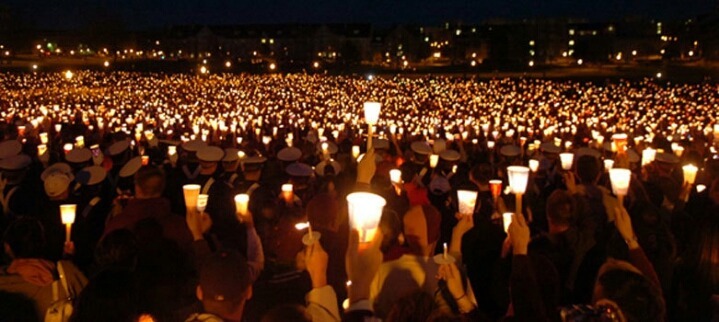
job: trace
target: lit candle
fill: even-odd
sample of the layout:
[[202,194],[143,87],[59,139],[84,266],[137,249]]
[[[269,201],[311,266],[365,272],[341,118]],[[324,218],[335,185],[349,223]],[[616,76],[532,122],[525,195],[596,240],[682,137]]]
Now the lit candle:
[[641,167],[649,164],[655,160],[656,152],[658,152],[654,149],[650,148],[647,148],[642,151]]
[[603,161],[604,165],[605,171],[608,172],[612,169],[614,164],[614,160],[610,159],[606,159]]
[[23,136],[24,136],[26,128],[25,126],[19,126],[17,127],[18,133],[18,135],[22,137]]
[[489,149],[493,149],[495,146],[495,142],[493,141],[489,141],[487,142],[487,146]]
[[197,198],[197,210],[201,212],[202,213],[206,209],[209,197],[207,194],[199,194]]
[[528,181],[528,178],[530,170],[528,167],[518,166],[508,166],[507,171],[509,180],[509,184],[511,191],[515,194],[516,206],[516,213],[521,215],[522,211],[522,195],[525,193]]
[[319,232],[313,232],[311,225],[309,221],[305,222],[301,222],[294,225],[297,230],[301,230],[308,229],[308,234],[304,235],[302,239],[303,244],[308,245],[306,246],[312,245],[315,241],[320,239],[321,235]]
[[616,147],[616,151],[620,153],[624,153],[625,151],[626,143],[628,138],[627,134],[621,133],[617,133],[619,134],[615,134],[611,137]]
[[698,171],[697,167],[691,164],[689,164],[682,167],[683,171],[684,182],[689,184],[691,185],[695,183],[696,176]]
[[571,169],[573,164],[574,154],[572,153],[561,153],[560,156],[561,165],[562,169],[567,171]]
[[477,197],[477,191],[465,190],[457,190],[458,198],[458,206],[460,214],[464,216],[472,216],[476,205]]
[[40,140],[42,144],[47,144],[48,142],[48,134],[45,132],[43,132],[39,134]]
[[195,184],[183,185],[183,194],[187,210],[197,210],[198,197],[200,192],[201,186]]
[[71,150],[72,152],[73,148],[74,147],[72,143],[67,143],[63,145],[63,149],[66,156]]
[[293,203],[294,199],[293,190],[293,185],[291,184],[283,184],[281,187],[282,195],[286,203],[290,204]]
[[45,144],[41,144],[37,146],[38,152],[38,156],[41,156],[45,154],[47,150],[47,146]]
[[389,171],[391,182],[396,184],[400,184],[401,182],[401,174],[402,174],[401,170],[397,169],[393,169]]
[[141,158],[141,162],[142,166],[146,166],[149,165],[149,156],[145,155],[142,155]]
[[528,164],[530,169],[532,173],[536,173],[538,171],[539,167],[539,161],[535,159],[530,159]]
[[503,222],[503,226],[505,233],[508,233],[508,229],[512,221],[514,214],[515,213],[507,212],[502,215]]
[[698,184],[696,187],[697,193],[701,193],[706,190],[706,185],[702,184]]
[[377,102],[364,102],[364,113],[365,121],[368,125],[367,146],[368,151],[372,146],[373,130],[373,126],[378,123],[381,106],[381,104]]
[[609,173],[611,184],[612,189],[615,195],[617,195],[621,205],[623,203],[623,197],[627,195],[630,183],[631,177],[631,171],[627,169],[617,168],[609,169]]
[[378,195],[365,192],[356,192],[349,194],[346,198],[348,205],[348,211],[351,228],[355,229],[359,232],[360,242],[365,244],[371,242],[375,235],[382,214],[383,208],[386,203],[385,199]]
[[443,259],[446,260],[448,255],[448,247],[446,242],[444,243],[443,244]]
[[501,194],[502,188],[502,181],[500,180],[490,180],[489,182],[491,194],[494,200],[497,201],[497,200]]
[[439,155],[435,154],[433,154],[429,156],[429,160],[430,166],[432,169],[436,168],[437,165],[439,160]]
[[61,219],[62,223],[66,226],[66,242],[71,242],[71,227],[75,220],[76,214],[76,204],[66,204],[60,205]]
[[239,219],[241,219],[247,215],[248,211],[249,195],[247,194],[237,194],[234,198],[236,209],[236,215],[237,213]]
[[175,155],[177,153],[176,146],[168,146],[168,155],[171,156]]
[[356,145],[352,146],[352,156],[356,161],[360,154],[360,147]]

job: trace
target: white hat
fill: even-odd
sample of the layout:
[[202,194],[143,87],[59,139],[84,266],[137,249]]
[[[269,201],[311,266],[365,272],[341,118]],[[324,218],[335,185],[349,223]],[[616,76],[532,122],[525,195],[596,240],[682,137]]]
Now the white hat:
[[88,162],[92,157],[92,153],[89,149],[85,148],[80,148],[78,149],[74,149],[69,152],[68,153],[65,157],[66,161],[73,163],[81,163]]
[[503,145],[500,150],[500,154],[507,157],[514,157],[518,156],[521,152],[521,150],[518,146],[514,145]]
[[671,153],[657,153],[655,157],[655,160],[659,162],[671,164],[677,164],[681,161],[680,160],[677,156]]
[[58,172],[56,172],[51,174],[45,179],[44,184],[44,189],[46,193],[49,197],[56,197],[60,195],[68,189],[69,185],[72,180],[65,174]]
[[127,140],[124,140],[116,142],[109,147],[107,151],[109,156],[115,156],[120,154],[124,152],[128,149],[130,145],[128,141]]
[[222,162],[233,162],[239,160],[239,156],[238,155],[239,149],[233,148],[226,148],[224,151],[224,156],[222,160]]
[[293,147],[286,147],[279,151],[277,155],[277,158],[282,161],[289,162],[297,161],[301,158],[302,154],[301,150],[297,148]]
[[72,180],[74,177],[72,174],[72,170],[70,166],[66,163],[62,162],[58,162],[50,166],[43,171],[40,176],[42,181],[46,180],[47,177],[54,174],[63,174]]
[[435,139],[433,146],[433,150],[435,154],[438,154],[446,150],[446,141],[443,139],[437,139],[436,141]]
[[389,141],[385,139],[377,138],[373,138],[372,145],[375,149],[389,149]]
[[416,141],[411,144],[411,150],[414,152],[418,154],[424,155],[428,155],[432,153],[432,149],[428,146],[426,142],[424,142]]
[[142,158],[138,156],[131,159],[121,168],[119,172],[119,176],[125,178],[133,176],[142,166]]
[[218,162],[222,160],[224,156],[224,152],[221,148],[214,146],[206,146],[201,148],[201,149],[197,151],[197,157],[200,161],[209,162]]
[[557,154],[561,153],[561,148],[556,145],[552,142],[545,142],[540,145],[541,150],[546,153],[550,153]]
[[100,183],[105,180],[107,174],[104,168],[100,166],[96,166],[92,166],[86,167],[79,171],[76,175],[76,181],[84,185],[95,185]]
[[325,168],[329,165],[330,167],[331,165],[334,170],[334,174],[336,175],[340,173],[342,168],[340,164],[336,161],[333,160],[327,161],[326,160],[319,163],[315,166],[315,172],[320,176],[324,176],[325,174]]
[[455,150],[449,149],[443,151],[439,154],[440,158],[446,161],[450,161],[450,162],[459,160],[461,156],[460,153]]
[[10,156],[1,160],[0,161],[0,169],[9,170],[11,171],[23,169],[27,167],[31,164],[31,159],[28,155],[20,154],[18,155]]
[[288,165],[286,169],[286,171],[289,175],[297,177],[307,177],[312,175],[313,171],[313,170],[309,165],[302,163],[293,163],[289,165]]
[[21,152],[22,148],[22,144],[19,142],[15,140],[5,140],[7,141],[0,142],[0,159],[3,159],[8,157],[17,155]]
[[599,159],[601,157],[601,153],[598,151],[594,149],[586,147],[582,147],[578,149],[577,149],[575,153],[576,158],[586,155]]
[[258,164],[263,163],[267,161],[267,158],[258,156],[250,156],[252,157],[247,157],[242,159],[242,163],[247,164]]
[[182,144],[181,148],[185,151],[192,152],[197,152],[204,147],[206,147],[207,143],[201,140],[191,140]]

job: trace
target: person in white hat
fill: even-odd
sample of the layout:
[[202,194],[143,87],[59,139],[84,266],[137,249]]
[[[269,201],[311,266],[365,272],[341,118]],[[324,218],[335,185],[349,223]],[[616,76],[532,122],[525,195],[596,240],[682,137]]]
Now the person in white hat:
[[85,168],[76,173],[75,177],[78,187],[75,191],[75,198],[77,202],[77,212],[75,222],[72,227],[73,231],[73,240],[75,247],[75,261],[82,268],[89,267],[92,263],[93,259],[94,247],[102,235],[102,228],[109,213],[112,205],[112,198],[108,195],[105,183],[107,179],[107,173],[103,167],[93,165]]
[[17,154],[0,160],[0,202],[2,213],[6,216],[14,215],[31,214],[37,209],[37,204],[28,180],[25,180],[31,163],[31,158],[23,154]]
[[234,189],[236,184],[242,181],[241,173],[239,173],[240,167],[240,158],[238,154],[241,150],[234,148],[228,148],[224,150],[224,156],[222,160],[222,166],[223,172],[220,176],[221,181],[230,187],[230,189]]

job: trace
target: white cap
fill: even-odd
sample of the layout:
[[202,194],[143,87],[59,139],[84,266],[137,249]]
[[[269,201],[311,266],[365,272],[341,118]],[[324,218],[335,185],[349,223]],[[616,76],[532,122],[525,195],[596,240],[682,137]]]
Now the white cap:
[[130,145],[128,141],[127,140],[123,140],[114,143],[107,149],[108,155],[113,156],[119,155],[120,154],[124,152],[128,149]]
[[218,162],[222,160],[224,156],[224,152],[221,148],[214,146],[205,146],[197,151],[197,159],[201,161],[208,162]]
[[193,152],[197,152],[202,148],[207,146],[207,143],[201,140],[191,140],[182,144],[182,148],[184,151]]
[[250,156],[252,157],[247,157],[243,159],[242,158],[242,163],[247,164],[258,164],[263,163],[267,161],[267,158],[258,156]]
[[100,166],[91,166],[81,169],[76,175],[76,181],[84,185],[95,185],[100,183],[105,179],[107,174],[104,168]]
[[233,162],[239,160],[239,156],[238,155],[239,149],[233,148],[226,148],[224,151],[224,157],[222,158],[222,162]]
[[72,170],[70,166],[66,163],[62,162],[58,162],[50,166],[43,171],[40,176],[43,181],[51,175],[56,174],[63,174],[72,180],[74,177],[72,174]]
[[446,150],[446,141],[443,139],[437,139],[436,141],[435,139],[433,146],[433,150],[435,154],[438,154]]
[[320,176],[324,176],[325,174],[325,168],[329,165],[330,167],[331,165],[334,170],[334,174],[336,175],[340,173],[342,168],[340,164],[337,161],[331,160],[329,162],[325,160],[319,163],[315,166],[315,172]]
[[426,142],[422,142],[418,141],[417,142],[413,142],[411,145],[411,150],[417,154],[428,155],[432,153],[432,149],[428,146]]
[[78,149],[74,149],[69,152],[65,157],[65,158],[67,162],[76,163],[82,163],[87,162],[92,158],[92,154],[90,150],[86,148],[80,148]]
[[297,161],[301,158],[302,154],[301,150],[297,148],[293,147],[286,147],[279,151],[277,155],[277,158],[282,161],[289,162]]
[[309,165],[302,163],[293,163],[288,166],[287,165],[286,171],[289,175],[297,177],[307,177],[312,175],[313,171],[313,170]]
[[680,160],[677,156],[671,153],[657,153],[655,157],[655,160],[659,162],[671,164],[677,164],[681,161]]
[[15,140],[5,140],[7,141],[0,142],[0,159],[5,159],[5,158],[17,155],[21,152],[22,148],[22,144],[19,142]]
[[500,150],[500,154],[507,157],[514,157],[518,156],[521,152],[521,150],[518,146],[512,145],[503,145]]
[[0,169],[9,170],[11,171],[23,169],[27,167],[31,164],[31,159],[28,155],[20,154],[18,155],[10,156],[1,160],[0,161]]
[[576,158],[586,155],[591,156],[598,159],[601,157],[601,153],[598,151],[594,149],[586,147],[583,147],[576,150],[575,155]]
[[443,151],[439,154],[440,158],[446,161],[458,161],[461,157],[460,153],[456,151],[451,149],[448,149]]
[[69,185],[72,180],[65,174],[58,172],[56,172],[49,175],[44,181],[44,189],[46,193],[49,197],[57,197],[68,189]]
[[556,145],[552,142],[545,142],[540,145],[541,150],[546,153],[550,153],[557,154],[561,153],[561,148]]
[[121,168],[119,172],[119,176],[125,178],[132,176],[142,167],[142,161],[141,157],[138,156],[131,159]]

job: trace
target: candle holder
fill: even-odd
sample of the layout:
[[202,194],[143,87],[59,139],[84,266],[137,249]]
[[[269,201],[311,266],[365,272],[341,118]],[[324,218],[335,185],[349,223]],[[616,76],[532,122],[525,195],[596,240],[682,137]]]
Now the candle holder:
[[539,160],[534,159],[530,159],[528,163],[528,165],[532,173],[537,173],[537,172],[539,168]]
[[236,209],[236,213],[237,217],[240,222],[243,222],[245,217],[248,215],[248,208],[249,200],[250,198],[248,194],[237,194],[234,198]]
[[508,231],[509,227],[512,222],[514,214],[515,213],[507,212],[502,215],[503,224],[503,228],[506,234]]
[[567,171],[571,170],[572,166],[573,166],[574,154],[572,153],[562,153],[558,156],[560,156],[561,166],[563,170]]
[[346,198],[348,205],[348,209],[350,224],[351,228],[358,230],[360,237],[360,245],[367,244],[372,241],[377,230],[378,225],[382,215],[383,208],[386,204],[385,199],[378,195],[365,192],[356,192],[349,194]]
[[522,196],[526,191],[530,169],[528,167],[518,166],[509,166],[507,170],[509,181],[511,191],[515,194],[516,202],[516,213],[521,215],[522,211]]
[[65,225],[66,229],[66,243],[71,241],[71,227],[75,220],[76,216],[76,204],[64,204],[60,206],[61,222]]
[[187,210],[196,210],[197,208],[198,197],[200,193],[201,186],[195,184],[183,185],[183,193],[185,204]]
[[458,203],[459,213],[464,216],[473,216],[476,204],[478,193],[477,191],[465,190],[457,190],[458,198]]
[[642,151],[641,165],[642,167],[647,165],[654,161],[657,151],[651,148],[647,148]]
[[309,246],[320,240],[321,236],[320,232],[313,231],[311,225],[309,221],[305,222],[303,222],[295,224],[295,229],[300,230],[308,229],[308,233],[302,236],[302,243],[307,246]]
[[282,196],[284,200],[288,205],[292,204],[294,200],[293,185],[288,183],[289,184],[284,184],[281,186]]
[[439,155],[435,154],[431,154],[429,157],[429,160],[430,168],[435,169],[437,165],[439,160]]
[[207,194],[199,194],[197,198],[197,210],[201,213],[203,213],[205,210],[207,206],[209,197]]
[[623,205],[623,201],[625,196],[627,195],[631,179],[631,171],[627,169],[618,168],[614,168],[609,170],[609,174],[613,193],[617,196],[621,205]]
[[689,164],[682,167],[683,170],[683,174],[684,182],[688,184],[692,185],[695,183],[696,177],[698,170],[698,168],[692,164]]
[[447,243],[443,243],[443,252],[442,254],[438,254],[433,257],[433,259],[435,263],[440,265],[451,264],[455,263],[456,260],[452,255],[448,254],[448,250]]
[[381,108],[381,104],[377,102],[365,102],[363,108],[364,106],[364,115],[365,121],[368,125],[367,143],[367,147],[368,151],[372,146],[373,130],[374,131],[373,127],[378,121]]

